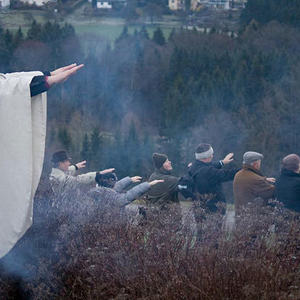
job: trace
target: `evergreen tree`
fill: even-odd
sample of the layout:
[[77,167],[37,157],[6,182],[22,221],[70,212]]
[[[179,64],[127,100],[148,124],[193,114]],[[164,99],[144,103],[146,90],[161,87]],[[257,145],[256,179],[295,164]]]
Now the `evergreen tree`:
[[128,31],[128,27],[126,26],[124,26],[122,31],[119,37],[117,38],[115,42],[116,44],[123,40],[126,40],[129,36]]
[[23,41],[24,37],[24,36],[22,31],[20,26],[14,37],[14,48],[18,47],[19,44]]
[[67,128],[63,127],[65,128],[60,128],[58,134],[58,139],[63,146],[66,150],[70,150],[72,145],[72,139],[67,129]]
[[143,25],[139,33],[139,36],[143,39],[144,39],[148,40],[149,38],[149,34],[147,30],[145,25]]
[[81,153],[80,154],[83,160],[87,160],[90,165],[90,143],[89,138],[87,133],[85,133],[82,143]]
[[134,122],[132,120],[130,127],[127,138],[126,137],[124,145],[125,149],[125,153],[127,153],[127,171],[131,174],[139,174],[139,173],[141,169],[141,156],[139,140]]
[[91,159],[95,168],[99,168],[101,161],[101,140],[99,132],[100,131],[96,128],[94,128],[93,132],[92,130],[90,145],[90,153]]
[[153,36],[153,40],[156,44],[161,45],[161,46],[165,44],[165,38],[161,29],[160,28],[159,26],[154,32]]
[[35,21],[37,20],[34,20],[31,25],[27,33],[27,39],[34,40],[40,40],[42,35],[42,26]]

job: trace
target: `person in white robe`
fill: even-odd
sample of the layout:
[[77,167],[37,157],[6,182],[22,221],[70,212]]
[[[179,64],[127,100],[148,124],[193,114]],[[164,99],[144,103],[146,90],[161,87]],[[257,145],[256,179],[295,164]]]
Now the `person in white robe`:
[[[44,157],[46,128],[46,93],[41,93],[32,97],[31,82],[38,76],[43,76],[43,72],[22,72],[18,73],[0,74],[0,258],[7,254],[14,246],[32,224],[33,210],[33,200],[40,178],[42,170]],[[55,84],[60,83],[64,81],[78,70],[84,66],[73,64],[50,72],[49,76],[45,76],[45,83],[48,89]]]

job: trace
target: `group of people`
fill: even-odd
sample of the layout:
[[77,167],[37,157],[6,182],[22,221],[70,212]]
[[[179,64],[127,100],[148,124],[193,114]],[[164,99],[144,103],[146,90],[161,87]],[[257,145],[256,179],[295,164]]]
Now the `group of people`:
[[[267,204],[269,199],[275,198],[284,203],[287,208],[300,212],[300,157],[295,154],[288,155],[282,161],[282,169],[278,179],[267,177],[261,173],[262,154],[250,151],[243,154],[243,163],[241,168],[226,168],[234,160],[231,152],[222,160],[213,163],[214,151],[210,144],[200,144],[195,151],[195,160],[189,164],[185,175],[181,177],[173,175],[172,163],[165,154],[156,153],[152,155],[154,171],[149,178],[149,182],[140,183],[142,179],[140,176],[128,177],[118,181],[114,168],[110,169],[78,175],[76,177],[76,171],[86,166],[86,161],[72,165],[66,151],[60,151],[53,154],[52,160],[53,166],[50,178],[54,191],[78,188],[81,185],[93,184],[94,186],[87,193],[98,199],[110,199],[111,203],[123,206],[145,194],[146,202],[152,206],[165,207],[181,201],[196,201],[205,202],[206,209],[211,212],[217,211],[217,202],[226,202],[222,186],[224,182],[233,181],[233,189],[235,209],[238,214],[248,203],[260,198],[263,204]],[[129,186],[134,183],[140,184],[126,191]]]
[[[107,199],[111,202],[123,206],[146,193],[149,205],[163,207],[186,199],[204,202],[208,210],[213,211],[217,209],[216,202],[225,201],[221,183],[233,180],[233,186],[235,205],[237,211],[256,198],[261,198],[266,202],[268,198],[276,197],[289,208],[300,213],[300,166],[300,157],[294,153],[283,158],[281,174],[278,179],[264,177],[261,173],[260,167],[263,156],[255,152],[245,152],[243,159],[243,165],[241,169],[233,168],[229,169],[225,167],[233,161],[233,153],[228,154],[224,159],[213,163],[213,148],[207,144],[200,144],[195,151],[195,160],[189,164],[186,174],[181,177],[173,176],[171,163],[165,154],[153,153],[153,161],[155,169],[148,182],[141,183],[142,178],[138,176],[128,177],[118,181],[113,169],[76,175],[77,170],[85,167],[85,161],[72,165],[66,152],[55,153],[52,160],[53,166],[50,178],[54,190],[67,192],[76,185],[94,185],[88,192],[90,196],[100,199]],[[0,175],[0,189],[1,193],[0,210],[0,258],[6,254],[24,234],[31,225],[33,220],[33,199],[40,180],[43,166],[45,145],[46,125],[47,90],[54,85],[65,81],[83,67],[83,65],[73,64],[50,72],[28,72],[0,74],[0,167],[3,171]],[[128,190],[129,184],[139,184]],[[17,170],[12,168],[12,164],[18,166]]]

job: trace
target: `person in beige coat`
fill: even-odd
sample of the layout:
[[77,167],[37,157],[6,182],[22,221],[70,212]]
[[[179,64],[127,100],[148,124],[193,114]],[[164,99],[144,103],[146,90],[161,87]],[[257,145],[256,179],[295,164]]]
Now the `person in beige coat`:
[[[54,153],[52,159],[53,167],[49,178],[54,194],[59,197],[66,195],[72,192],[79,192],[78,188],[86,186],[88,187],[87,193],[89,197],[93,198],[98,201],[108,202],[112,205],[116,205],[122,207],[134,200],[150,189],[150,187],[163,182],[163,180],[153,180],[149,182],[145,182],[141,183],[142,178],[138,176],[130,177],[126,177],[121,180],[116,182],[111,188],[105,187],[101,185],[105,174],[109,175],[116,169],[112,168],[96,172],[89,172],[84,174],[76,175],[77,170],[85,167],[87,161],[84,161],[71,165],[71,158],[69,158],[66,151],[59,151]],[[139,184],[125,192],[125,190],[130,184],[134,184],[139,182]]]
[[85,167],[87,161],[84,161],[71,165],[71,158],[68,156],[66,151],[62,150],[63,151],[58,151],[54,153],[52,157],[52,161],[53,167],[49,177],[54,192],[59,192],[60,189],[72,188],[75,186],[82,185],[97,184],[97,177],[101,175],[113,172],[115,168],[107,169],[102,171],[94,172],[89,172],[84,174],[76,175],[77,170]]
[[236,211],[238,212],[245,206],[257,198],[262,198],[266,204],[268,199],[274,197],[275,185],[274,187],[275,179],[273,178],[265,178],[260,171],[261,166],[261,162],[263,158],[262,154],[255,152],[246,152],[243,157],[243,168],[235,175],[233,185],[234,196],[235,206]]

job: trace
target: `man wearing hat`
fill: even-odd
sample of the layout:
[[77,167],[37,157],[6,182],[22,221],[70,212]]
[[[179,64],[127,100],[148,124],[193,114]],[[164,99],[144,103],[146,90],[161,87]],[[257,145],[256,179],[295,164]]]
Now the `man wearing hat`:
[[274,187],[275,179],[273,178],[265,178],[260,171],[261,166],[261,162],[263,158],[262,154],[255,152],[250,151],[243,154],[243,167],[235,176],[233,186],[235,205],[236,212],[238,211],[249,202],[251,202],[257,198],[261,198],[266,201],[274,196],[275,186]]
[[216,211],[216,207],[215,204],[220,201],[225,203],[225,196],[222,189],[222,183],[224,182],[233,180],[234,177],[238,169],[224,169],[223,167],[233,161],[233,153],[229,153],[223,160],[216,162],[212,162],[214,153],[213,147],[209,144],[202,143],[198,145],[195,154],[195,160],[192,164],[189,171],[190,176],[192,177],[195,185],[195,190],[201,197],[205,195],[205,196],[210,195],[209,200],[206,205],[210,211]]
[[50,176],[50,180],[53,187],[57,186],[61,186],[62,183],[65,189],[67,184],[70,188],[74,184],[87,184],[96,183],[98,177],[104,174],[110,173],[114,171],[114,168],[110,169],[104,170],[100,172],[91,172],[75,176],[77,170],[85,167],[87,161],[83,161],[73,165],[71,165],[71,158],[68,156],[66,151],[62,150],[54,153],[52,157],[52,161],[53,167]]
[[150,177],[148,181],[157,180],[163,180],[165,181],[151,187],[148,193],[148,199],[151,204],[159,205],[163,206],[171,203],[178,202],[178,196],[177,187],[179,178],[171,175],[173,169],[171,162],[165,154],[154,153],[152,157],[155,170]]

